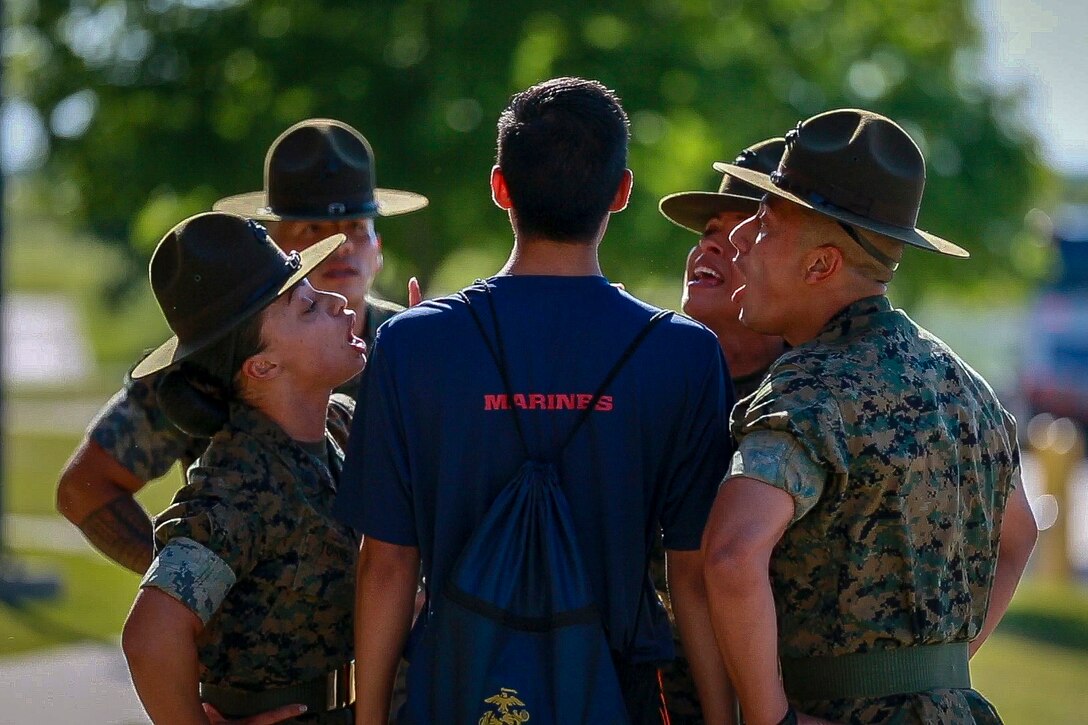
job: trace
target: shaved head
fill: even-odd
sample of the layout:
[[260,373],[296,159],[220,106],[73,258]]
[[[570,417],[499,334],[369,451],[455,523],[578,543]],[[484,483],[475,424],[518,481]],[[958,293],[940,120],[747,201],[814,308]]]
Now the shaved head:
[[[788,214],[797,215],[799,222],[798,242],[805,250],[824,245],[834,246],[841,251],[845,267],[866,279],[883,283],[889,282],[894,275],[894,271],[865,250],[850,235],[837,220],[801,206],[788,202],[782,206],[793,207]],[[905,246],[902,242],[872,231],[856,227],[851,227],[856,234],[886,257],[897,263],[901,260]]]

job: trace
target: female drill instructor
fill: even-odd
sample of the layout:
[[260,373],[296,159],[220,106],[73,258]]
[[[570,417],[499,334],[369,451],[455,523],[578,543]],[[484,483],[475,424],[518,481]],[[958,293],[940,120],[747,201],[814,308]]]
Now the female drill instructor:
[[292,722],[350,723],[352,614],[357,533],[330,517],[353,403],[349,397],[330,394],[337,385],[357,374],[365,364],[366,344],[352,333],[356,317],[339,294],[315,290],[304,277],[345,241],[341,233],[301,251],[286,255],[259,224],[231,214],[210,212],[182,221],[157,245],[149,272],[156,297],[175,335],[133,369],[134,379],[171,367],[160,389],[160,404],[177,425],[212,438],[207,448],[187,473],[187,483],[156,522],[156,555],[124,627],[123,646],[137,692],[154,722],[201,723],[264,713],[250,722],[270,722],[308,712]]

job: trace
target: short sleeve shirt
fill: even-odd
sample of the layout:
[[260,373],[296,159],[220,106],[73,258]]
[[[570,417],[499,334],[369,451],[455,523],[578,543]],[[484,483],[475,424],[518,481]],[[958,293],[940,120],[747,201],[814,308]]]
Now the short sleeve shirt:
[[984,380],[941,342],[879,296],[858,301],[833,318],[817,339],[791,350],[776,362],[758,391],[734,410],[732,424],[739,448],[731,473],[760,479],[784,489],[795,500],[794,520],[774,553],[772,571],[779,610],[783,655],[796,657],[851,653],[878,647],[969,640],[977,634],[984,617],[994,570],[1000,522],[1007,496],[1019,480],[1019,455],[1013,421]]
[[[360,389],[360,415],[356,417],[337,512],[369,536],[398,545],[419,546],[429,594],[440,592],[456,558],[497,493],[526,459],[514,428],[511,407],[519,409],[531,455],[547,455],[558,446],[613,364],[656,310],[608,284],[603,277],[503,276],[489,280],[514,391],[508,396],[500,374],[463,301],[456,297],[428,301],[399,315],[381,329]],[[708,513],[731,454],[726,415],[733,401],[722,354],[714,335],[694,321],[675,315],[657,326],[621,371],[562,456],[560,471],[596,596],[617,652],[634,642],[635,659],[668,659],[673,655],[668,623],[647,575],[647,558],[653,537],[663,530],[666,548],[697,550]],[[493,325],[487,296],[477,287],[467,291],[489,333]]]
[[334,395],[330,403],[326,435],[328,464],[289,437],[267,417],[247,405],[233,404],[229,426],[212,438],[208,447],[188,472],[187,481],[170,507],[155,519],[156,557],[141,586],[161,589],[193,611],[206,625],[198,643],[202,682],[244,689],[280,687],[317,678],[352,659],[352,619],[357,532],[330,517],[354,403],[348,396]]
[[1019,483],[1019,456],[1014,423],[984,380],[945,345],[879,296],[857,301],[835,316],[815,339],[787,352],[774,364],[758,391],[735,408],[731,426],[738,443],[731,473],[761,480],[786,491],[794,499],[794,519],[772,555],[771,576],[779,622],[780,652],[785,657],[840,655],[894,647],[970,640],[978,634],[984,620],[995,569],[1001,519],[1008,494]]

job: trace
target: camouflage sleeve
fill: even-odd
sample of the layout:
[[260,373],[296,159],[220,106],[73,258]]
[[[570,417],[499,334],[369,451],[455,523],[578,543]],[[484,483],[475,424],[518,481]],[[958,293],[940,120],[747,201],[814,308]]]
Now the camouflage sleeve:
[[229,566],[211,550],[196,541],[183,537],[174,538],[159,552],[141,583],[141,588],[154,587],[175,598],[195,613],[206,625],[225,600],[227,593],[236,581],[236,576]]
[[189,484],[179,491],[171,505],[156,518],[156,550],[160,553],[170,547],[173,542],[183,539],[199,545],[216,557],[239,579],[253,570],[259,558],[267,521],[273,521],[279,514],[275,505],[279,498],[261,495],[256,485],[237,472],[203,468],[198,464],[189,470]]
[[154,392],[156,376],[136,381],[130,380],[100,411],[88,430],[89,437],[110,455],[142,481],[149,481],[164,475],[179,458],[196,458],[206,442],[188,436],[173,426],[159,407]]
[[[777,365],[754,395],[737,406],[733,413],[731,428],[740,450],[747,450],[747,459],[743,454],[739,462],[747,474],[759,472],[756,478],[784,488],[794,496],[797,518],[810,509],[822,493],[829,476],[847,476],[851,461],[843,419],[836,398],[822,381],[796,364]],[[755,435],[760,433],[784,434],[768,437]],[[744,443],[751,436],[757,436],[751,443]],[[776,456],[784,459],[776,462],[769,459]],[[734,476],[738,460],[734,458]]]
[[792,521],[796,521],[806,514],[818,501],[823,492],[828,474],[814,462],[791,434],[777,431],[759,430],[745,437],[734,455],[729,474],[729,478],[741,476],[758,480],[786,492],[793,498],[795,510]]
[[1021,455],[1015,418],[1007,411],[1003,410],[1004,424],[1010,452],[1010,472],[1009,493],[1022,485]]

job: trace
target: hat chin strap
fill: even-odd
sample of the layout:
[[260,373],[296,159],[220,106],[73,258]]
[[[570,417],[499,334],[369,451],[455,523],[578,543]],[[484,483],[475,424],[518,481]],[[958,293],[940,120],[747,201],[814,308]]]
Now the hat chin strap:
[[[897,270],[899,263],[889,256],[885,254],[869,241],[857,230],[852,226],[840,220],[835,220],[851,239],[857,243],[864,251],[893,273]],[[890,280],[880,280],[883,282],[889,282]]]

